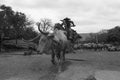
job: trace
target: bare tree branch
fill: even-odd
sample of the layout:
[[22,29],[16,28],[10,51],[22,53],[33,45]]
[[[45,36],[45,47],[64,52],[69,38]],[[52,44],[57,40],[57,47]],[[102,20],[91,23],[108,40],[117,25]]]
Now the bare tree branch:
[[[45,32],[49,32],[49,30],[51,30],[53,28],[51,20],[49,19],[43,18],[45,19],[41,19],[40,22],[37,23],[37,27],[38,25],[42,31]],[[39,23],[40,23],[40,24],[39,25]]]

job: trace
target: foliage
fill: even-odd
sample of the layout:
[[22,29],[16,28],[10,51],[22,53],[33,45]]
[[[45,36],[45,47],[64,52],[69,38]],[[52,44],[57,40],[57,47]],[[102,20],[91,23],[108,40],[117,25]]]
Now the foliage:
[[31,39],[38,35],[38,34],[36,31],[35,32],[33,27],[27,27],[23,33],[24,33],[23,38],[27,40]]
[[113,43],[119,43],[120,45],[120,26],[116,26],[116,27],[109,30],[108,29],[108,34],[107,41]]
[[88,36],[85,40],[85,42],[96,42],[96,33],[89,33],[89,38]]
[[1,34],[0,32],[1,35],[0,36],[4,34],[4,35],[8,35],[9,34],[8,30],[9,30],[11,26],[11,21],[13,14],[14,16],[14,11],[10,8],[12,7],[8,7],[4,5],[1,5],[0,8],[2,11],[0,13],[0,26]]
[[[33,22],[31,21],[30,21],[24,13],[18,12],[13,11],[11,7],[3,5],[1,5],[0,8],[1,9],[0,14],[0,31],[1,29],[0,34],[0,38],[3,34],[5,38],[6,37],[9,37],[11,39],[16,39],[21,38],[26,36],[24,36],[25,34],[28,39],[29,39],[31,34],[31,38],[37,34],[34,30],[35,29],[31,28],[33,25],[32,26]],[[28,27],[29,25],[30,27],[30,28]]]
[[107,41],[108,33],[102,33],[97,35],[98,37],[98,43],[109,43]]
[[120,44],[120,26],[115,26],[114,28],[107,30],[107,32],[100,33],[92,34],[94,33],[90,34],[90,36],[85,40],[88,42],[92,42],[105,43],[109,43],[116,44],[114,45]]

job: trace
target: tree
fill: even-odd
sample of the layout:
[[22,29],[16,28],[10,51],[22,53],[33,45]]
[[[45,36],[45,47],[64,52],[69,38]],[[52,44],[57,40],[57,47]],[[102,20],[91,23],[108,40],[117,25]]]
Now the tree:
[[0,49],[1,51],[2,42],[6,35],[7,36],[9,33],[10,26],[11,24],[10,25],[11,17],[14,13],[12,9],[10,9],[12,8],[4,5],[1,5],[0,8]]
[[18,12],[13,11],[11,7],[3,5],[1,5],[0,8],[2,11],[1,13],[0,11],[0,29],[1,31],[0,32],[2,36],[4,34],[5,37],[13,38],[16,39],[16,45],[17,43],[17,39],[19,38],[23,38],[21,37],[25,34],[23,34],[27,26],[30,26],[34,23],[28,19],[24,13]]
[[38,34],[34,29],[33,27],[27,27],[24,32],[23,38],[27,40],[31,39],[38,35]]
[[98,42],[96,41],[97,35],[96,33],[95,33],[89,33],[89,35],[85,40],[85,42]]
[[109,30],[108,29],[108,34],[107,41],[111,43],[119,43],[120,45],[120,26],[116,26],[116,27]]
[[12,18],[12,22],[15,32],[16,36],[15,34],[16,39],[16,43],[17,45],[17,40],[18,38],[22,38],[23,32],[27,25],[28,25],[29,21],[28,22],[27,18],[25,14],[20,12],[16,12]]
[[12,7],[8,7],[4,5],[1,5],[0,8],[2,11],[0,13],[0,29],[2,30],[1,33],[2,34],[4,34],[6,36],[8,33],[9,35],[8,31],[10,28],[10,23],[11,19],[10,21],[12,15],[14,14],[14,13],[11,8]]
[[1,4],[0,9],[2,9],[2,13],[1,11],[2,16],[0,16],[1,18],[1,22],[2,20],[1,24],[0,24],[2,29],[6,36],[8,33],[7,34],[8,31],[6,30],[9,30],[11,26],[11,21],[12,17],[14,14],[14,12],[11,7],[3,5],[2,6]]
[[45,19],[41,19],[40,22],[37,22],[37,26],[40,26],[41,30],[45,31],[43,32],[47,32],[52,29],[53,29],[52,23],[50,19],[43,18]]

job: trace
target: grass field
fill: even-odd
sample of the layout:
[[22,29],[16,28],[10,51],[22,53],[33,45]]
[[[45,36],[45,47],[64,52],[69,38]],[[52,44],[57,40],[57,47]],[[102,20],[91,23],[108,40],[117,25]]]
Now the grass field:
[[66,55],[66,61],[64,65],[63,64],[63,69],[62,73],[58,74],[57,71],[57,66],[53,66],[50,61],[50,55],[40,55],[22,56],[23,52],[15,52],[5,53],[0,55],[0,80],[84,80],[91,75],[95,75],[95,72],[98,71],[104,70],[113,71],[120,71],[120,52],[113,52],[101,51],[97,52],[91,51],[81,51],[77,50],[75,54],[71,53]]

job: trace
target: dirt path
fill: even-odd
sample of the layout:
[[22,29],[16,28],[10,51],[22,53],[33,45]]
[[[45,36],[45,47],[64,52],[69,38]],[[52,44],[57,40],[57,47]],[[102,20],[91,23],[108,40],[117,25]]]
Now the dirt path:
[[57,80],[120,80],[120,57],[119,59],[120,55],[119,52],[111,52],[113,53],[107,52],[96,52],[98,53],[94,52],[80,52],[76,54],[71,54],[67,56],[71,62],[72,64],[69,66],[67,70],[60,74],[58,76]]
[[[83,52],[77,51],[77,53],[75,54],[69,54],[67,55],[67,59],[63,66],[63,68],[62,73],[57,73],[57,66],[53,66],[50,61],[50,56],[48,55],[33,55],[29,56],[17,55],[0,55],[0,80],[95,80],[95,78],[98,80],[102,80],[107,79],[101,75],[104,74],[107,74],[107,75],[106,76],[112,75],[115,76],[115,77],[120,75],[113,75],[114,74],[118,74],[120,70],[120,56],[119,52],[111,52],[113,53],[107,52]],[[108,74],[106,73],[110,73],[109,72],[106,71],[113,71],[115,72],[110,72],[113,74]],[[16,53],[19,54],[21,54],[21,52]],[[113,80],[118,80],[117,78],[115,79]]]

